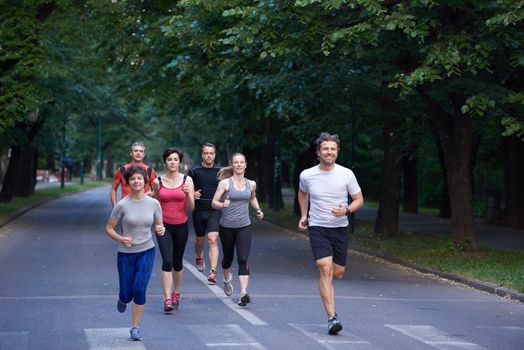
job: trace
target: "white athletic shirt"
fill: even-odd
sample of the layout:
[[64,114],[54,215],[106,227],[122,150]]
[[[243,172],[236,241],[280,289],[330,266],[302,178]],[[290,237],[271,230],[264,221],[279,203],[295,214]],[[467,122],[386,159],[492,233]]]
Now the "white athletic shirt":
[[328,171],[320,169],[318,165],[302,171],[300,175],[300,182],[299,186],[301,190],[309,195],[310,206],[308,224],[310,226],[333,227],[344,227],[348,225],[348,221],[347,216],[336,217],[331,210],[340,206],[338,205],[348,206],[348,195],[354,195],[362,191],[353,172],[349,169],[338,164],[335,164],[334,168]]

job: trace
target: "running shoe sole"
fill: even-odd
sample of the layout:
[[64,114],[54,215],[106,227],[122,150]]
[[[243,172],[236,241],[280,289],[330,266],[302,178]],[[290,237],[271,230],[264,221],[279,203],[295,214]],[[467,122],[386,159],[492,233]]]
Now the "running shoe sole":
[[331,335],[335,335],[342,330],[343,327],[342,326],[340,323],[337,323],[335,324],[329,328],[328,333]]

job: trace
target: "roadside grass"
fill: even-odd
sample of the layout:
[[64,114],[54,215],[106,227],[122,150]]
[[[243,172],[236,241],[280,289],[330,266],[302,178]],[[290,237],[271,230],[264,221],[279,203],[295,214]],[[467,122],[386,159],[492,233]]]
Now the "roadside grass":
[[[434,236],[408,233],[401,231],[397,238],[388,239],[375,235],[372,224],[364,222],[356,221],[355,230],[351,237],[351,242],[354,246],[405,260],[433,270],[460,275],[469,279],[481,280],[505,287],[513,289],[519,292],[524,292],[524,252],[517,252],[506,250],[481,247],[478,253],[472,254],[462,251],[454,246],[451,239]],[[297,228],[299,217],[292,213],[293,203],[285,203],[285,209],[277,212],[273,212],[267,208],[267,203],[262,203],[266,220],[283,227],[301,233]]]
[[103,181],[87,181],[82,184],[76,183],[65,183],[64,189],[61,189],[60,186],[46,188],[40,189],[36,189],[33,195],[26,197],[16,197],[9,203],[0,203],[0,222],[6,219],[11,215],[18,211],[43,201],[60,196],[67,193],[82,191],[109,184]]

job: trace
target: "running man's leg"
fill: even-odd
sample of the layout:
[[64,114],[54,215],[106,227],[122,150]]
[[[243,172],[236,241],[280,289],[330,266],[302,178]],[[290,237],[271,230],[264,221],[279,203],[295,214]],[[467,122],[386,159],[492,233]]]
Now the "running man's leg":
[[316,261],[316,265],[319,271],[320,278],[319,279],[319,285],[320,295],[326,312],[328,317],[329,318],[333,317],[336,313],[335,305],[334,290],[332,282],[333,278],[333,258],[330,256],[323,258]]
[[215,231],[213,232],[209,232],[207,235],[208,242],[209,248],[209,253],[210,269],[216,271],[217,271],[218,260],[219,254],[218,241],[219,233]]
[[206,212],[197,209],[192,213],[193,224],[196,236],[194,247],[196,259],[196,265],[198,270],[202,272],[205,267],[203,257],[205,240],[207,219]]
[[220,210],[214,210],[210,215],[206,223],[206,227],[208,242],[209,250],[208,255],[209,253],[210,269],[216,271],[217,271],[218,259],[219,255],[218,240],[219,234]]

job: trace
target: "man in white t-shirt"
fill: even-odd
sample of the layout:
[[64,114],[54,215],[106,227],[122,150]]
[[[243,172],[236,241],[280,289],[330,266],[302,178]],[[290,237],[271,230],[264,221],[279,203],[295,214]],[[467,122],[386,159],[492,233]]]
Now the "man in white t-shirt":
[[[300,182],[298,200],[300,206],[301,216],[298,226],[301,230],[309,229],[309,237],[312,250],[320,276],[319,286],[321,298],[328,317],[328,333],[335,336],[342,328],[335,309],[333,278],[341,279],[345,271],[348,243],[348,220],[347,215],[354,212],[363,206],[364,201],[362,193],[353,171],[335,163],[340,149],[340,141],[338,135],[322,132],[316,142],[319,165],[305,170],[300,174]],[[348,206],[348,195],[352,197],[352,201]],[[308,219],[308,198],[310,206]]]

